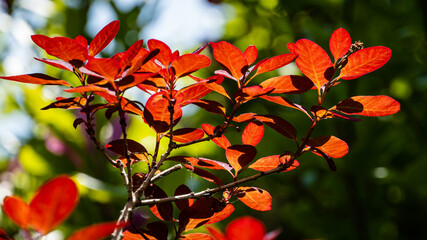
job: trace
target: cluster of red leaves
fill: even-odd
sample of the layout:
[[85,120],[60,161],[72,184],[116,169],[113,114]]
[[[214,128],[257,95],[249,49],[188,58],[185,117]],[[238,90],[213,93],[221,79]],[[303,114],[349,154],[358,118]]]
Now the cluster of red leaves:
[[[38,189],[28,205],[23,199],[18,196],[8,196],[3,200],[2,211],[16,224],[21,228],[27,230],[32,229],[42,236],[47,234],[60,225],[71,214],[78,202],[79,196],[76,184],[68,176],[62,175],[50,180]],[[67,240],[93,239],[92,240],[102,239],[108,236],[118,227],[122,227],[128,225],[125,223],[118,224],[115,222],[107,222],[86,227],[77,231],[67,238]],[[0,229],[0,239],[12,239],[6,232]]]
[[[326,93],[341,80],[353,80],[381,67],[391,58],[391,50],[385,47],[374,47],[364,48],[360,42],[352,43],[349,33],[342,28],[335,30],[330,39],[329,48],[335,61],[317,44],[307,39],[302,39],[287,45],[290,52],[256,62],[259,53],[255,46],[249,46],[244,52],[227,42],[210,43],[214,58],[223,68],[204,80],[191,74],[210,65],[211,60],[201,53],[208,44],[192,53],[184,54],[172,50],[164,43],[158,40],[149,40],[144,49],[142,40],[137,41],[128,49],[109,58],[101,58],[96,55],[111,42],[119,30],[119,21],[113,21],[101,30],[90,44],[81,35],[73,39],[62,37],[32,36],[33,41],[50,55],[59,59],[36,59],[52,66],[73,72],[81,82],[80,86],[73,86],[68,82],[39,73],[5,77],[0,78],[25,83],[66,86],[65,92],[80,95],[66,98],[61,97],[43,109],[57,108],[78,109],[87,117],[75,119],[74,128],[83,123],[92,140],[98,143],[94,133],[94,120],[96,112],[103,108],[108,119],[116,112],[120,117],[124,138],[116,139],[98,148],[105,153],[104,148],[116,154],[118,158],[110,163],[121,169],[125,165],[130,176],[132,164],[142,160],[148,164],[149,172],[134,175],[135,181],[127,180],[129,191],[148,200],[159,200],[169,197],[162,189],[145,178],[153,177],[164,160],[182,162],[185,168],[217,185],[223,196],[214,197],[210,194],[194,200],[190,197],[183,199],[179,197],[194,193],[187,186],[181,185],[176,190],[173,201],[180,214],[174,216],[172,201],[156,201],[149,206],[151,210],[161,221],[152,222],[145,226],[133,226],[124,231],[124,239],[163,239],[168,239],[166,221],[178,224],[175,235],[184,239],[202,239],[200,235],[182,233],[200,226],[220,221],[235,211],[230,198],[235,197],[252,209],[266,211],[271,209],[272,197],[266,190],[251,186],[240,186],[242,172],[250,169],[261,172],[252,179],[274,172],[286,172],[298,167],[297,158],[306,151],[325,157],[330,168],[335,171],[334,158],[341,158],[349,152],[345,141],[331,135],[311,137],[314,128],[321,119],[340,118],[358,121],[350,115],[373,116],[384,116],[396,113],[400,108],[399,102],[387,96],[356,96],[345,99],[330,108],[323,107]],[[303,112],[313,122],[304,138],[299,137],[296,129],[291,123],[276,115],[264,115],[248,112],[237,114],[241,105],[258,98]],[[156,133],[157,144],[163,136],[170,139],[169,149],[157,164],[158,151],[150,154],[143,145],[126,137],[124,114],[133,114],[142,118]],[[280,154],[257,158],[257,146],[262,140],[266,126],[296,143],[297,151],[285,151]],[[182,108],[190,104],[224,117],[224,124],[216,126],[205,123],[198,128],[176,128],[183,115]],[[225,151],[226,162],[204,158],[197,158],[189,156],[169,156],[170,152],[177,148],[208,140],[212,141]],[[255,77],[282,67],[294,61],[304,76],[290,75],[269,78],[256,85],[248,85]],[[317,90],[319,102],[308,109],[291,101],[283,94],[300,94],[313,89]],[[9,216],[22,228],[31,227],[44,234],[61,221],[60,217],[54,217],[55,221],[48,226],[39,226],[38,220],[26,220],[23,214],[16,216],[9,212]],[[224,134],[232,125],[245,125],[241,138],[241,143],[232,144]],[[126,98],[124,94],[127,90],[135,87],[151,95],[145,103]],[[203,99],[209,92],[215,92],[230,100],[232,106],[229,110],[219,101]],[[231,185],[226,185],[213,171],[228,171],[232,180]],[[238,89],[232,93],[221,85],[225,78],[235,81]],[[177,83],[180,78],[187,76],[194,80],[193,84],[180,89]],[[5,203],[12,201],[18,202],[8,206],[24,205],[23,201],[11,197]],[[227,238],[221,235],[218,239],[233,239],[227,232]],[[98,96],[105,101],[93,101]]]

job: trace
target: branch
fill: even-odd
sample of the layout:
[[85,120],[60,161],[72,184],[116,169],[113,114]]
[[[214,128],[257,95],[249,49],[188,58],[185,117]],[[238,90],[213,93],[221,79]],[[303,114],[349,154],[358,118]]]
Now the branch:
[[182,165],[181,164],[177,164],[173,166],[152,177],[151,182],[154,182],[163,177],[170,174],[171,173],[178,170],[182,169]]

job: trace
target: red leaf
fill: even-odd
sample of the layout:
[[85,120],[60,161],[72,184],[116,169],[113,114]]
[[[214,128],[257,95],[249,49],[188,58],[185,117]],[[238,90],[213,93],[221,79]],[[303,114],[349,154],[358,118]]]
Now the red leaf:
[[264,125],[261,123],[257,121],[253,122],[250,122],[245,128],[242,134],[242,143],[248,145],[256,146],[261,140],[264,134]]
[[124,91],[135,86],[144,82],[152,77],[156,75],[156,73],[136,73],[132,75],[129,75],[121,79],[120,81],[116,82],[116,85],[120,91]]
[[[220,147],[224,149],[226,149],[231,145],[228,139],[223,135],[219,136],[221,137],[216,137],[211,140]],[[215,127],[212,126],[208,124],[202,124],[202,128],[205,132],[205,133],[209,135],[213,135],[215,132]]]
[[259,85],[263,87],[264,88],[272,87],[275,89],[270,93],[288,93],[286,94],[295,93],[302,93],[309,90],[313,87],[313,82],[308,79],[307,77],[301,76],[291,75],[287,75],[285,76],[280,76],[271,78],[264,81]]
[[233,117],[233,121],[238,122],[245,122],[253,119],[256,114],[254,113],[244,113],[238,116]]
[[[307,143],[308,146],[313,147],[318,149],[328,156],[332,158],[340,158],[344,156],[348,153],[349,148],[346,142],[334,136],[320,136],[313,139],[308,140]],[[315,150],[314,153],[316,153]]]
[[34,43],[41,48],[44,49],[46,44],[51,38],[47,36],[38,34],[34,34],[36,35],[32,35],[31,38]]
[[85,239],[96,240],[100,240],[105,238],[112,234],[116,228],[126,227],[125,226],[129,224],[124,222],[119,224],[118,223],[118,226],[116,222],[108,222],[104,223],[100,223],[92,225],[89,226],[76,231],[72,235],[67,238],[67,240],[78,240]]
[[182,101],[181,106],[183,106],[187,105],[193,101],[196,101],[208,94],[208,93],[212,91],[208,88],[207,88],[206,84],[202,82],[203,83],[196,83],[188,86],[180,90],[179,89],[178,95],[182,96],[183,100]]
[[182,156],[173,156],[166,159],[192,165],[194,166],[218,170],[224,170],[228,171],[232,176],[233,174],[231,173],[232,167],[227,163],[226,163],[218,161],[205,158],[198,158]]
[[274,89],[275,88],[271,87],[263,88],[263,87],[259,85],[254,85],[256,86],[245,87],[237,90],[233,97],[235,100],[241,103],[244,103],[248,101],[267,94],[271,93]]
[[83,86],[81,86],[73,88],[68,89],[64,89],[65,92],[72,93],[78,93],[95,92],[105,92],[113,94],[111,91],[106,88],[91,84]]
[[219,230],[213,227],[209,226],[208,228],[207,226],[207,229],[211,236],[213,236],[215,240],[228,240],[224,234]]
[[[172,220],[173,216],[173,206],[171,202],[164,202],[166,203],[162,203],[154,204],[149,206],[154,215],[160,219],[165,221],[169,221]],[[168,196],[167,195],[161,188],[154,184],[153,184],[148,187],[147,188],[145,192],[144,192],[146,199],[155,198],[165,198]]]
[[13,240],[13,238],[9,236],[5,230],[1,228],[0,229],[0,240]]
[[392,52],[389,48],[381,46],[377,46],[375,47],[371,47],[362,49],[352,54],[348,57],[348,61],[341,71],[340,75],[341,79],[348,80],[354,79],[364,75],[380,68],[390,60]]
[[258,211],[266,211],[271,210],[272,197],[271,196],[268,192],[262,189],[254,187],[238,187],[235,194],[238,198],[241,201],[246,205],[251,208]]
[[381,116],[385,116],[397,113],[400,109],[400,105],[397,101],[390,97],[383,95],[377,96],[355,96],[344,100],[339,103],[330,110],[336,110],[343,113],[351,115],[358,115],[376,117]]
[[169,130],[171,124],[176,125],[182,116],[182,110],[179,102],[175,102],[173,110],[174,111],[173,116],[173,123],[170,122],[169,101],[168,97],[166,92],[157,92],[150,97],[147,101],[145,107],[144,113],[144,117],[146,121],[157,133],[161,133],[165,132]]
[[226,157],[231,166],[235,169],[235,176],[237,176],[237,172],[241,169],[246,167],[254,158],[256,155],[257,151],[255,147],[251,145],[232,145],[226,149]]
[[187,240],[216,240],[210,236],[206,234],[200,233],[192,233],[190,234],[182,235],[181,234],[180,239]]
[[31,213],[31,218],[30,219],[32,228],[44,235],[51,231],[63,222],[71,213],[77,204],[79,196],[76,184],[67,176],[63,175],[55,178],[44,184],[37,192],[29,205]]
[[2,210],[6,216],[7,216],[16,224],[20,227],[24,229],[28,229],[30,222],[30,210],[29,206],[24,200],[17,196],[6,196],[3,201]]
[[114,38],[118,32],[120,27],[120,23],[118,20],[114,20],[116,21],[113,21],[107,25],[96,35],[92,41],[89,46],[89,55],[91,56],[95,56],[105,48]]
[[192,128],[180,128],[182,129],[174,130],[173,133],[173,140],[177,142],[184,143],[193,141],[199,139],[203,138],[203,137],[205,134],[203,130],[202,129]]
[[288,99],[284,97],[278,96],[261,96],[260,98],[264,99],[271,102],[276,103],[281,105],[299,110],[307,114],[307,110],[300,105],[296,104],[292,102]]
[[[259,159],[249,166],[249,168],[259,171],[265,172],[273,169],[276,168],[282,164],[289,164],[288,161],[290,156],[288,155],[282,155],[284,156],[278,155],[273,155],[271,156],[267,156]],[[290,171],[297,168],[299,165],[298,161],[294,160],[295,161],[282,172]]]
[[87,48],[88,46],[88,44],[87,39],[80,35],[79,35],[73,39],[75,40],[75,41],[80,44],[84,47]]
[[177,79],[180,77],[187,75],[202,68],[208,67],[209,66],[211,61],[210,60],[207,56],[203,55],[195,54],[186,54],[181,56],[180,56],[172,62],[171,66],[175,69],[175,75]]
[[245,56],[238,48],[231,44],[224,41],[216,43],[211,43],[213,50],[214,57],[219,63],[223,65],[236,80],[240,80],[246,72],[248,67],[248,63]]
[[296,130],[290,123],[283,119],[277,116],[271,115],[256,115],[255,118],[260,121],[284,136],[294,140],[296,139]]
[[69,71],[73,72],[73,65],[60,59],[46,59],[34,58],[37,60],[45,63],[58,68]]
[[67,82],[66,81],[57,79],[41,73],[33,73],[35,74],[30,74],[11,76],[8,77],[2,76],[0,78],[7,80],[15,81],[23,83],[37,84],[46,85],[61,85],[69,87],[71,87],[71,85]]
[[226,235],[228,240],[263,240],[266,234],[266,231],[263,223],[257,219],[247,216],[246,217],[242,217],[235,220],[231,222],[227,225],[226,231]]
[[330,108],[329,110],[317,105],[313,105],[310,110],[313,114],[316,117],[317,121],[324,119],[337,118],[341,118],[352,121],[361,121],[361,119],[355,118],[345,115],[341,113],[337,113],[336,111],[332,111]]
[[[127,230],[123,232],[123,236],[122,240],[143,240],[144,238],[138,233],[131,232],[130,230]],[[158,239],[145,233],[144,234],[146,238],[146,239],[153,240],[158,240]]]
[[85,68],[90,70],[98,74],[111,81],[116,79],[117,74],[120,72],[120,66],[119,62],[113,59],[96,58],[92,58],[94,59],[89,60],[87,64],[86,63]]
[[257,49],[254,45],[251,45],[245,50],[244,55],[247,60],[248,64],[249,65],[253,64],[256,60],[258,54],[258,50]]
[[55,37],[47,40],[44,46],[44,50],[49,54],[72,64],[75,65],[73,61],[79,61],[80,63],[76,65],[81,65],[86,59],[87,49],[76,41],[72,39],[65,37]]
[[212,113],[221,115],[225,116],[226,115],[225,112],[226,111],[224,106],[218,102],[213,100],[209,100],[202,99],[198,100],[195,100],[191,101],[191,104],[193,104],[207,111]]
[[340,58],[344,56],[349,50],[351,46],[351,38],[349,33],[343,28],[339,28],[334,31],[329,41],[329,48],[334,58],[336,63],[339,58]]
[[282,67],[292,62],[297,58],[298,54],[288,53],[290,54],[284,54],[272,57],[264,60],[258,63],[254,68],[254,70],[257,70],[256,75],[274,70]]
[[[129,139],[127,139],[126,144],[127,142],[128,152],[130,152],[130,157],[138,159],[141,154],[143,155],[147,153],[147,151],[145,147],[141,144],[133,140]],[[113,141],[112,141],[105,145],[105,148],[119,155],[124,156],[125,156],[126,153],[125,148],[125,143],[124,139],[118,139]]]
[[156,57],[156,58],[163,66],[161,67],[166,68],[167,68],[173,59],[173,55],[171,50],[164,42],[154,39],[150,39],[149,41],[148,39],[147,45],[150,51],[157,49],[160,51]]
[[221,180],[215,175],[211,173],[206,170],[189,165],[184,165],[184,167],[188,169],[192,172],[208,181],[212,182],[220,186],[224,185],[223,184]]
[[134,59],[138,54],[142,48],[143,44],[143,40],[138,40],[133,44],[125,51],[120,59],[120,65],[122,69],[125,69],[131,66]]
[[318,89],[330,80],[333,74],[333,65],[328,55],[320,46],[313,42],[307,39],[301,39],[296,42],[295,47],[295,53],[299,55],[296,61],[298,67],[303,74],[309,78]]
[[286,45],[288,49],[291,53],[295,53],[295,43],[287,43],[287,45]]

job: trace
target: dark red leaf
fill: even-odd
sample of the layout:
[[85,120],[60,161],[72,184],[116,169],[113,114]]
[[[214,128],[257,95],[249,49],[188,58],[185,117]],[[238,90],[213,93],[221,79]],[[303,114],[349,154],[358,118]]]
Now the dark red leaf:
[[168,228],[164,222],[156,221],[157,222],[152,222],[148,224],[147,223],[147,228],[148,228],[152,236],[153,236],[158,240],[167,240],[168,232]]
[[212,182],[220,186],[224,185],[223,184],[221,180],[215,175],[211,173],[206,170],[189,165],[184,165],[184,167],[188,169],[192,172],[208,181]]
[[[174,201],[179,210],[184,210],[184,209],[189,207],[193,204],[194,200],[195,199],[184,199],[180,200]],[[179,185],[175,191],[174,196],[177,196],[191,193],[192,192],[190,188],[187,186],[183,184]]]
[[226,115],[225,112],[226,111],[224,106],[218,102],[213,100],[209,100],[202,99],[198,100],[193,100],[191,103],[207,111],[212,113],[217,114],[224,116]]
[[248,145],[256,146],[261,140],[264,134],[264,125],[261,123],[257,121],[253,121],[255,122],[250,122],[245,128],[242,134],[242,143]]
[[33,73],[35,74],[30,74],[11,76],[7,77],[5,76],[0,76],[0,78],[7,80],[15,81],[17,82],[34,84],[49,85],[61,85],[69,87],[71,87],[71,85],[67,82],[66,81],[57,79],[41,73]]
[[351,115],[358,115],[376,117],[381,116],[385,116],[397,113],[400,109],[400,105],[397,101],[390,97],[383,95],[377,96],[355,96],[344,100],[339,103],[330,110],[336,110],[343,113]]
[[377,46],[375,47],[371,47],[362,49],[352,54],[348,57],[348,61],[344,67],[341,71],[340,75],[341,79],[348,80],[354,79],[364,75],[380,68],[390,60],[392,52],[389,48],[381,46]]
[[333,65],[328,55],[320,46],[313,42],[307,39],[301,39],[296,42],[295,47],[295,53],[299,55],[297,59],[296,58],[296,63],[301,72],[311,80],[315,86],[319,89],[326,83],[330,80],[333,74]]
[[266,211],[271,210],[272,197],[271,196],[268,192],[262,189],[254,187],[239,187],[235,190],[235,194],[238,198],[241,201],[246,205],[251,208],[258,211]]
[[226,149],[226,157],[231,166],[236,170],[235,174],[237,177],[237,173],[240,169],[244,168],[255,158],[257,151],[255,147],[251,145],[232,145]]
[[[173,206],[171,202],[167,202],[163,203],[155,204],[149,206],[154,215],[160,219],[165,221],[169,221],[173,219]],[[153,184],[148,187],[147,188],[144,193],[146,198],[146,199],[159,198],[163,198],[167,197],[167,195],[161,188],[154,184]]]
[[63,222],[71,213],[77,204],[79,196],[76,184],[68,176],[62,175],[55,178],[46,183],[40,188],[38,190],[29,205],[31,213],[31,224],[32,228],[44,235],[51,231]]
[[107,25],[96,35],[92,41],[89,46],[89,55],[91,56],[95,56],[105,48],[114,38],[117,34],[119,30],[120,26],[120,22],[118,20],[114,20],[116,21],[113,21]]
[[213,50],[214,57],[219,63],[223,65],[226,69],[234,78],[234,79],[239,80],[245,74],[248,67],[248,63],[245,56],[238,48],[231,44],[224,41],[216,43],[211,43]]
[[167,92],[157,92],[150,97],[147,101],[144,111],[144,117],[146,121],[157,133],[161,133],[165,132],[169,130],[171,124],[173,125],[177,124],[182,116],[182,110],[179,102],[175,102],[173,110],[173,123],[170,122],[171,114],[169,111],[170,102],[167,96]]
[[[125,156],[126,152],[125,149],[125,143],[124,139],[118,139],[113,141],[112,141],[105,145],[105,148],[119,155],[124,156]],[[126,144],[127,142],[128,152],[129,152],[133,154],[143,154],[147,153],[147,151],[145,147],[141,144],[131,139],[127,139]]]
[[277,116],[271,115],[256,115],[255,118],[256,119],[262,122],[284,136],[294,140],[296,139],[296,130],[290,123],[283,119]]
[[329,48],[335,60],[335,63],[348,52],[351,46],[351,38],[349,33],[343,28],[339,28],[334,31],[329,41]]

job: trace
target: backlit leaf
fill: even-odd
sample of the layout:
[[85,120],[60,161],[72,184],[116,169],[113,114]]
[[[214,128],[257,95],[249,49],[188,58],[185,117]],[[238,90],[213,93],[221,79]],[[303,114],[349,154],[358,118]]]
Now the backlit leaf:
[[283,155],[285,156],[277,155],[271,155],[273,156],[269,156],[263,157],[257,160],[252,164],[248,167],[255,170],[264,172],[267,171],[271,170],[278,167],[283,164],[288,165],[288,167],[282,172],[290,171],[297,168],[299,165],[298,161],[294,160],[292,164],[293,165],[288,164],[287,160],[289,160],[289,155]]
[[[219,136],[221,137],[216,137],[211,140],[220,147],[224,149],[226,149],[231,145],[228,139],[223,135]],[[215,127],[211,126],[213,125],[206,124],[202,124],[202,128],[205,132],[205,133],[209,135],[213,135],[215,132]]]
[[231,166],[235,169],[236,173],[234,174],[237,175],[237,173],[240,169],[244,168],[255,158],[257,151],[255,147],[251,145],[232,145],[226,149],[226,157]]
[[340,75],[341,79],[348,80],[354,79],[364,75],[380,68],[390,60],[392,52],[389,48],[381,46],[377,46],[375,47],[371,47],[362,49],[352,54],[348,57],[348,61],[346,65],[342,69]]
[[236,192],[235,196],[236,195],[240,201],[241,201],[246,205],[251,208],[258,211],[266,211],[271,210],[272,197],[271,196],[268,192],[262,189],[254,187],[239,187],[235,190]]
[[248,67],[248,63],[244,54],[238,48],[231,44],[224,41],[216,43],[211,43],[213,50],[214,57],[219,63],[223,65],[230,74],[237,80],[243,77]]
[[69,71],[73,72],[73,65],[60,59],[54,59],[34,58],[37,60],[45,63],[58,68]]
[[260,98],[264,99],[271,102],[276,103],[281,105],[299,110],[307,114],[307,110],[305,108],[300,105],[296,104],[292,102],[288,99],[284,97],[280,96],[261,96]]
[[105,48],[114,38],[118,32],[120,27],[120,23],[118,20],[114,20],[116,21],[113,21],[107,25],[99,32],[97,34],[92,41],[89,46],[89,55],[91,56],[95,56]]
[[343,113],[351,115],[358,115],[376,117],[381,116],[385,116],[397,113],[400,109],[400,105],[397,101],[390,97],[383,95],[376,96],[355,96],[344,100],[339,103],[330,110],[336,110]]
[[298,55],[296,54],[290,53],[288,54],[284,54],[272,57],[264,60],[260,62],[255,66],[254,71],[256,68],[256,75],[274,70],[282,67],[289,64],[290,63],[296,59]]
[[209,234],[198,233],[190,233],[192,234],[181,235],[180,239],[185,240],[215,240],[215,239],[208,235]]
[[245,51],[244,50],[244,55],[247,60],[248,64],[249,65],[253,64],[256,60],[258,54],[258,50],[257,49],[254,45],[249,45]]
[[263,88],[263,87],[259,85],[254,85],[256,86],[245,87],[237,90],[233,97],[235,100],[241,103],[244,103],[248,101],[267,94],[271,93],[274,89],[275,88],[271,87]]
[[208,56],[197,54],[187,54],[180,56],[172,62],[171,66],[175,69],[175,74],[176,78],[178,78],[189,74],[200,69],[204,68],[209,66],[211,61],[210,60]]
[[144,111],[144,117],[146,121],[156,132],[161,133],[165,132],[169,129],[171,124],[176,125],[182,116],[182,110],[179,103],[174,103],[173,114],[173,123],[170,122],[171,114],[169,111],[170,104],[165,92],[159,92],[154,94],[147,100]]
[[148,39],[147,45],[150,51],[152,51],[156,49],[159,49],[159,53],[157,54],[156,58],[163,66],[161,67],[166,68],[167,68],[173,59],[173,55],[171,49],[163,42],[159,40],[154,39],[150,39],[149,41]]
[[66,239],[69,240],[80,240],[85,239],[96,240],[100,240],[105,238],[112,234],[115,229],[119,227],[123,227],[127,225],[129,225],[128,224],[124,222],[119,224],[116,223],[118,222],[107,222],[105,223],[100,223],[92,225],[89,226],[78,230]]
[[52,108],[72,109],[77,109],[81,108],[86,104],[87,100],[86,98],[78,97],[73,97],[75,98],[71,98],[61,99],[55,102],[54,102],[43,108],[40,110],[46,110]]
[[344,56],[349,50],[351,46],[351,38],[349,33],[343,28],[337,28],[333,33],[329,41],[329,48],[334,58],[336,63],[339,58],[340,58]]
[[34,34],[36,35],[32,35],[31,38],[34,43],[41,48],[44,49],[46,44],[50,38],[50,37],[44,35],[38,34]]
[[[86,59],[87,53],[87,49],[76,41],[72,39],[65,37],[55,37],[47,40],[44,46],[44,50],[49,54],[79,67],[81,66]],[[74,61],[79,61],[80,63],[76,65]]]
[[61,85],[69,87],[71,86],[69,83],[63,80],[60,80],[41,73],[33,73],[35,74],[30,74],[11,76],[8,77],[4,76],[0,76],[0,78],[7,80],[15,81],[17,82],[34,84],[49,85]]
[[193,101],[197,101],[201,98],[208,94],[208,93],[212,91],[206,86],[208,84],[200,83],[197,83],[190,85],[180,90],[179,91],[178,95],[182,96],[183,98],[181,105],[182,106],[183,106],[187,105]]
[[237,219],[231,222],[227,226],[226,231],[226,235],[228,240],[264,240],[265,234],[266,236],[266,231],[263,223],[252,217],[246,216]]
[[296,42],[295,47],[295,53],[299,55],[296,61],[297,66],[303,74],[309,78],[318,89],[330,80],[333,74],[333,65],[327,53],[318,45],[310,40],[306,39],[301,39]]
[[266,80],[259,84],[264,88],[272,87],[275,89],[270,93],[285,93],[289,94],[294,93],[302,93],[309,90],[313,87],[313,82],[308,79],[307,77],[294,75],[288,75],[284,76],[280,76],[271,78]]
[[20,227],[24,229],[28,229],[30,222],[30,210],[29,206],[24,200],[17,196],[6,196],[3,201],[2,209],[3,213],[7,216],[16,224]]
[[72,93],[78,93],[95,92],[111,92],[112,95],[112,92],[106,88],[91,84],[88,85],[86,85],[73,88],[68,89],[64,89],[65,92]]
[[77,204],[79,195],[76,185],[68,176],[63,175],[54,178],[46,183],[40,188],[38,190],[29,205],[31,213],[30,219],[32,228],[44,235],[51,231],[63,222],[71,213]]
[[177,142],[184,143],[193,141],[199,139],[203,138],[203,137],[205,134],[203,130],[202,129],[192,128],[182,128],[173,131],[173,140]]
[[87,64],[86,63],[85,68],[90,70],[102,76],[107,79],[112,80],[116,79],[116,77],[120,70],[120,66],[119,62],[113,59],[98,58],[94,58],[90,60],[89,60]]
[[318,149],[322,151],[323,153],[332,158],[341,158],[347,154],[349,149],[347,143],[344,141],[334,136],[321,136],[314,138],[307,141],[307,145]]
[[220,186],[223,185],[223,184],[220,178],[219,178],[215,175],[211,173],[206,170],[189,165],[184,165],[184,167],[188,169],[192,172],[208,181],[212,182]]
[[253,121],[255,122],[250,122],[245,128],[242,134],[242,143],[248,145],[256,146],[261,140],[264,134],[264,125],[261,123],[257,121]]
[[205,158],[198,158],[183,156],[173,156],[166,159],[192,165],[194,166],[218,170],[225,170],[231,173],[232,167],[227,163],[219,161],[209,159]]

